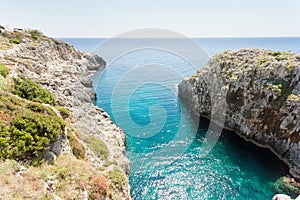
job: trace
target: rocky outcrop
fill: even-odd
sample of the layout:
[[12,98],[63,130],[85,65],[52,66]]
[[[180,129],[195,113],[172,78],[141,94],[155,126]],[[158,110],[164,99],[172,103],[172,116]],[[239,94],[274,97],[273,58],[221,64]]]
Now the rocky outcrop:
[[293,178],[286,176],[282,177],[280,177],[274,184],[273,186],[276,192],[281,193],[286,193],[292,196],[298,197],[296,196],[300,195],[300,183],[296,182]]
[[[42,87],[48,90],[56,96],[56,102],[60,105],[70,110],[72,114],[70,123],[78,132],[82,143],[86,149],[88,162],[92,163],[96,167],[103,167],[107,162],[114,163],[123,170],[120,172],[127,176],[129,172],[129,161],[125,155],[125,135],[123,131],[112,122],[108,115],[100,108],[94,105],[95,96],[91,76],[101,69],[105,67],[105,61],[100,57],[94,54],[80,52],[67,43],[60,41],[41,35],[36,39],[26,33],[23,33],[20,44],[13,44],[15,40],[5,45],[5,48],[0,49],[0,62],[4,64],[10,69],[9,79],[11,80],[15,77],[23,76],[35,82]],[[109,151],[108,159],[102,159],[93,152],[85,142],[90,138],[98,138],[103,140]],[[64,144],[65,148],[69,151],[66,133],[56,140],[60,143],[54,143],[52,147],[52,153],[62,152],[61,145]],[[118,195],[121,199],[129,199],[129,185],[127,184],[127,188],[123,188]],[[7,37],[16,39],[13,33],[5,32],[5,36],[0,38],[2,42],[8,41]],[[116,194],[120,187],[115,190]]]
[[[187,98],[191,103],[193,111],[197,114],[212,118],[211,113],[225,115],[225,128],[233,130],[247,140],[251,141],[259,146],[268,148],[272,151],[289,166],[291,175],[299,179],[300,177],[300,55],[290,52],[276,52],[267,50],[249,49],[245,49],[237,51],[226,51],[212,57],[206,65],[198,71],[196,75],[185,79],[179,85],[179,95],[183,98]],[[224,100],[225,104],[217,104]]]
[[277,194],[271,199],[274,200],[291,200],[291,197],[287,195],[283,194]]

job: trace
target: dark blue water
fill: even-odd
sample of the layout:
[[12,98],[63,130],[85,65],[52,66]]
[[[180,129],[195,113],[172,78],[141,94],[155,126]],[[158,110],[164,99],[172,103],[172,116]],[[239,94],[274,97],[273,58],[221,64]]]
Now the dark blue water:
[[[277,158],[268,151],[256,147],[250,143],[244,141],[232,132],[224,131],[211,152],[203,158],[201,148],[205,138],[209,122],[204,119],[195,119],[185,105],[177,97],[176,84],[184,77],[194,74],[196,70],[188,61],[177,55],[164,51],[149,49],[145,49],[124,54],[111,62],[106,70],[99,73],[95,80],[95,88],[98,96],[96,104],[105,109],[116,123],[126,132],[127,154],[131,162],[130,180],[132,199],[271,199],[274,194],[273,183],[281,176],[287,173],[286,168]],[[300,52],[300,38],[208,38],[194,40],[206,50],[209,56],[228,49],[253,48],[260,48],[276,50]],[[99,44],[105,39],[62,39],[83,51],[92,51]],[[177,78],[176,73],[184,76]],[[173,66],[172,70],[165,66]]]
[[[194,40],[202,46],[207,52],[209,56],[213,56],[215,54],[229,49],[232,50],[237,50],[241,48],[255,48],[268,49],[280,51],[291,51],[300,53],[300,38],[292,37],[287,38],[283,37],[281,38],[195,38]],[[58,38],[61,40],[65,41],[70,44],[75,45],[73,46],[82,51],[90,52],[94,50],[100,43],[107,39],[101,38]]]

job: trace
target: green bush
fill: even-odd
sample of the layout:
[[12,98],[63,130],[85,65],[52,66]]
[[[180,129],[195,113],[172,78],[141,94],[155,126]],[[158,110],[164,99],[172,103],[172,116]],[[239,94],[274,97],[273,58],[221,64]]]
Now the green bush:
[[126,178],[123,172],[121,172],[116,166],[113,171],[109,171],[109,176],[111,180],[111,187],[121,189],[125,186],[126,182]]
[[30,36],[33,40],[37,40],[39,38],[43,35],[41,31],[37,30],[26,29],[25,32],[29,34],[30,34]]
[[13,93],[21,97],[31,101],[49,104],[51,105],[55,105],[55,97],[47,90],[42,88],[32,81],[24,78],[17,78],[19,79],[14,79],[15,85],[14,83],[14,88]]
[[9,38],[9,42],[11,43],[18,44],[23,43],[23,40],[25,37],[24,33],[19,32],[15,31],[14,30],[13,35],[10,35]]
[[83,146],[77,139],[73,134],[68,132],[68,136],[67,136],[70,143],[71,148],[74,156],[78,159],[84,159],[85,157],[86,152],[84,147]]
[[282,52],[278,51],[270,51],[268,54],[272,56],[278,56],[282,54]]
[[9,71],[5,65],[0,63],[0,74],[5,78],[9,73]]
[[50,106],[49,107],[41,104],[40,103],[30,102],[32,103],[28,103],[26,106],[26,108],[30,109],[32,111],[40,113],[45,114],[56,116],[56,114]]
[[105,163],[102,165],[105,167],[109,167],[111,165],[117,165],[117,162],[114,160],[115,161],[105,160]]
[[24,102],[20,101],[22,100],[15,97],[12,95],[4,95],[0,93],[0,110],[4,111],[4,113],[10,114],[15,111],[18,110],[22,109],[22,105]]
[[91,136],[86,139],[87,146],[98,156],[102,159],[104,160],[108,158],[109,156],[109,152],[107,147],[105,143],[100,139],[94,136]]
[[64,119],[70,117],[70,115],[71,115],[69,110],[68,109],[61,106],[56,106],[56,108],[60,113],[61,115]]
[[14,44],[18,44],[22,43],[22,39],[18,38],[11,38],[10,37],[9,42]]
[[27,110],[20,112],[16,114],[12,122],[11,128],[3,123],[0,126],[0,134],[1,158],[11,158],[25,160],[23,159],[38,157],[41,151],[63,131],[65,124],[58,116],[45,115],[40,113],[37,113]]
[[54,141],[59,134],[63,131],[65,125],[63,121],[59,117],[55,116],[46,116],[44,114],[28,112],[29,111],[22,113],[18,114],[12,123],[12,134],[11,150],[10,155],[14,157],[21,157],[27,154],[31,156],[38,156],[41,151],[52,141]]
[[283,193],[290,194],[291,196],[296,198],[300,193],[300,188],[296,186],[296,183],[290,180],[292,179],[286,176],[282,176],[284,177],[280,177],[273,185],[274,190],[278,193]]
[[37,160],[38,156],[47,146],[50,142],[54,141],[57,137],[65,128],[65,122],[59,117],[55,113],[51,108],[37,103],[29,102],[15,96],[6,94],[0,94],[0,159],[12,158],[18,160],[29,160],[33,163]]
[[9,143],[11,135],[10,129],[8,125],[5,121],[1,120],[0,121],[0,158],[5,158],[8,153],[7,150],[8,152]]

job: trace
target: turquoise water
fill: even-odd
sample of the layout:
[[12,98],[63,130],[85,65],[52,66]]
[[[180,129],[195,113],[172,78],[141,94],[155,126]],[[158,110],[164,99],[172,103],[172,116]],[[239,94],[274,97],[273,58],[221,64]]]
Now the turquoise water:
[[[169,74],[155,73],[153,64],[159,64],[163,66],[172,66],[184,77],[194,74],[195,70],[186,60],[168,52],[147,49],[129,53],[118,58],[104,71],[99,72],[95,86],[98,97],[96,104],[104,109],[121,128],[126,131],[127,148],[126,152],[131,162],[131,169],[129,179],[131,187],[131,195],[133,199],[263,199],[271,199],[275,192],[272,185],[279,177],[287,173],[286,168],[276,157],[266,150],[255,147],[253,144],[246,142],[230,131],[224,131],[211,152],[207,156],[202,157],[201,146],[204,140],[209,123],[206,119],[195,119],[186,106],[177,96],[176,84],[174,84],[175,77]],[[200,41],[206,48],[209,55],[228,48],[257,47],[282,50],[292,50],[300,52],[300,39],[278,38],[262,39],[237,39],[208,39]],[[82,39],[68,39],[64,39],[76,46],[81,42],[83,50],[91,49],[102,39],[91,39],[85,44]],[[145,73],[139,73],[139,77],[129,77],[123,81],[131,70],[135,70],[137,65],[146,66]],[[166,82],[159,84],[154,81],[145,81],[150,77],[154,80],[154,77],[165,77]],[[139,87],[131,88],[134,84]]]

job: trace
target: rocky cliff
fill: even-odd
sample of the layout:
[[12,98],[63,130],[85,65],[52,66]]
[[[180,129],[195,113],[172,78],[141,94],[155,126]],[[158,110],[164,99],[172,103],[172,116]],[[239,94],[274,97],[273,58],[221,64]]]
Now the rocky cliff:
[[[111,199],[129,199],[129,187],[127,177],[129,170],[129,162],[125,155],[125,135],[123,131],[114,124],[106,113],[100,108],[94,106],[95,93],[92,87],[92,81],[90,77],[100,69],[105,67],[105,61],[100,57],[96,55],[88,53],[82,53],[64,42],[49,38],[37,31],[29,30],[19,30],[12,32],[6,31],[3,27],[0,31],[0,63],[8,69],[8,74],[5,78],[1,76],[1,95],[6,97],[11,88],[18,84],[27,85],[16,81],[20,77],[25,80],[29,79],[41,87],[51,92],[56,97],[55,106],[45,105],[51,107],[60,117],[66,121],[66,127],[58,137],[50,144],[47,147],[42,156],[47,160],[53,162],[53,166],[44,166],[47,172],[46,181],[47,189],[43,195],[50,193],[56,195],[55,198],[72,199],[97,199],[105,197]],[[70,182],[62,182],[71,188],[65,188],[67,194],[63,194],[64,190],[62,190],[55,170],[62,170],[65,166],[66,174],[70,171],[75,172],[71,175]],[[1,196],[10,194],[11,185],[2,186],[0,183],[2,190]],[[36,179],[42,178],[40,172],[36,174],[34,169],[30,167],[25,172],[35,174]],[[77,153],[78,149],[71,144],[81,145],[83,149],[81,153]],[[59,110],[66,111],[70,110],[70,116],[64,116],[64,111],[59,114]],[[72,158],[67,157],[61,158],[60,154],[70,155]],[[42,198],[42,196],[30,196],[29,198]],[[75,153],[80,154],[79,158],[74,158]],[[8,98],[18,98],[10,94]],[[79,165],[72,168],[69,167],[73,165]],[[7,198],[16,198],[7,195]],[[9,117],[14,118],[13,113]],[[80,180],[81,176],[87,176]],[[60,181],[66,181],[66,177]],[[4,123],[9,124],[9,120]],[[0,163],[2,166],[7,164]],[[74,176],[78,178],[73,180]],[[24,83],[32,83],[28,81]],[[2,110],[5,114],[6,110]],[[23,197],[21,193],[19,195]]]
[[[245,139],[251,141],[259,146],[268,148],[273,151],[276,155],[288,165],[292,176],[300,179],[300,55],[290,52],[276,52],[267,50],[249,49],[245,49],[237,51],[226,51],[212,57],[206,65],[198,71],[196,75],[183,80],[179,87],[179,93],[182,98],[186,98],[191,101],[192,108],[195,113],[211,118],[212,109],[214,113],[225,116],[225,128],[233,130]],[[223,99],[225,104],[220,103]]]

